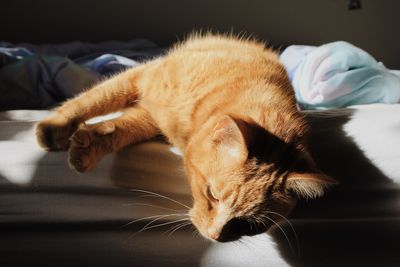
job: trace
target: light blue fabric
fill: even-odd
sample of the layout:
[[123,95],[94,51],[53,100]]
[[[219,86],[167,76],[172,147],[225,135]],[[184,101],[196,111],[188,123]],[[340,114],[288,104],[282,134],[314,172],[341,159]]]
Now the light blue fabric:
[[0,53],[4,54],[8,56],[13,57],[17,59],[21,59],[33,55],[28,49],[21,47],[1,47],[1,44],[0,46]]
[[342,41],[338,41],[317,47],[309,46],[289,46],[281,55],[281,60],[285,66],[293,85],[297,100],[301,107],[305,109],[332,108],[339,108],[352,105],[376,103],[384,103],[391,104],[400,102],[400,72],[387,69],[382,63],[376,61],[371,55],[349,43]]
[[140,65],[140,63],[128,58],[117,55],[109,54],[105,54],[83,64],[83,66],[84,66],[102,75],[112,74],[118,72],[119,72],[127,68],[136,67]]

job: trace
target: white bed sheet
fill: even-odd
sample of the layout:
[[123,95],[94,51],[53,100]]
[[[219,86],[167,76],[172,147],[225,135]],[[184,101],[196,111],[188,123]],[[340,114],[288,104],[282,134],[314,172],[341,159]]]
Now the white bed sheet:
[[[304,112],[311,125],[310,144],[311,152],[320,168],[338,180],[340,184],[330,190],[324,198],[313,201],[300,201],[290,218],[298,237],[298,242],[289,225],[282,222],[281,226],[287,234],[288,241],[277,226],[267,234],[252,237],[246,237],[239,242],[221,244],[207,242],[193,235],[193,228],[183,227],[171,235],[163,234],[172,224],[136,233],[155,217],[151,217],[126,225],[135,220],[151,216],[181,212],[184,207],[162,198],[143,197],[146,193],[133,190],[147,190],[166,195],[190,206],[191,199],[184,175],[180,157],[171,152],[171,147],[163,142],[154,141],[128,147],[104,158],[94,171],[84,174],[78,174],[68,168],[66,152],[46,152],[39,149],[34,140],[34,122],[45,116],[48,111],[12,111],[0,113],[0,232],[0,266],[7,266],[111,266],[342,266],[398,266],[400,262],[397,243],[400,237],[400,105],[368,105],[339,110]],[[173,216],[163,218],[152,224],[172,222]]]

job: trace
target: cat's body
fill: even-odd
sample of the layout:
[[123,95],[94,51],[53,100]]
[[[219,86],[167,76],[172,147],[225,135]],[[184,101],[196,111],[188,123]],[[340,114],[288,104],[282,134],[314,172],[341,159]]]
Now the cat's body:
[[[213,116],[228,114],[249,117],[255,121],[260,122],[274,132],[280,131],[276,125],[268,125],[276,122],[272,120],[264,120],[268,113],[280,114],[281,118],[298,114],[295,105],[293,91],[286,77],[285,70],[279,63],[276,54],[268,50],[264,49],[262,45],[254,42],[246,42],[223,38],[209,37],[192,40],[172,50],[167,57],[151,62],[148,67],[147,74],[143,82],[139,81],[138,88],[143,100],[139,104],[149,111],[161,130],[170,140],[174,144],[183,150],[192,135]],[[296,121],[292,118],[294,123],[285,126],[283,131],[287,132],[289,127],[295,128],[300,136],[303,124],[300,118]],[[146,86],[151,83],[151,87]],[[140,88],[145,88],[142,92]]]
[[[80,171],[91,169],[104,155],[129,144],[147,140],[162,132],[174,146],[184,152],[185,169],[190,181],[195,205],[190,213],[192,221],[204,236],[223,241],[250,233],[243,222],[251,222],[258,225],[259,230],[264,230],[273,222],[289,211],[295,200],[293,193],[310,198],[322,194],[323,187],[333,181],[317,171],[305,148],[304,139],[307,128],[297,109],[292,88],[283,67],[279,62],[277,55],[259,43],[230,37],[208,35],[203,37],[193,37],[172,49],[167,55],[122,73],[67,102],[55,111],[53,115],[39,124],[37,130],[39,144],[48,149],[69,149],[71,166]],[[123,109],[125,113],[119,118],[94,125],[78,126],[89,118]]]

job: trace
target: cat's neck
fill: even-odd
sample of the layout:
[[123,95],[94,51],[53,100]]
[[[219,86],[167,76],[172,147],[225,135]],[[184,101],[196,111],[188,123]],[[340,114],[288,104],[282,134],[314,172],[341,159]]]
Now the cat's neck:
[[293,110],[284,110],[266,106],[266,108],[260,109],[254,109],[242,110],[242,112],[238,112],[237,110],[229,109],[224,110],[215,114],[210,115],[208,118],[201,122],[200,126],[190,134],[188,139],[184,141],[182,151],[185,151],[185,149],[189,143],[195,143],[200,141],[208,135],[212,133],[220,118],[225,115],[229,115],[233,118],[241,120],[249,124],[256,124],[261,129],[273,135],[279,139],[287,143],[294,143],[303,130],[303,122],[301,117],[295,115],[297,112]]

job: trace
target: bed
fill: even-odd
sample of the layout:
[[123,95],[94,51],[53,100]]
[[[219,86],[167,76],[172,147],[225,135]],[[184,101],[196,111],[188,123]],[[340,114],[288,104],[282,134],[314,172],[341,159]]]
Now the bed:
[[[380,266],[399,266],[398,241],[400,237],[400,116],[400,105],[366,105],[337,110],[304,112],[311,126],[310,144],[311,152],[322,170],[337,179],[340,183],[329,190],[325,197],[317,200],[299,202],[289,218],[290,224],[284,221],[265,234],[244,238],[240,241],[228,243],[213,243],[200,238],[192,226],[184,226],[172,221],[183,218],[170,215],[183,212],[192,204],[179,154],[163,140],[156,140],[128,147],[103,159],[94,171],[80,175],[69,168],[66,152],[46,152],[37,147],[34,137],[34,123],[44,117],[49,111],[21,110],[0,112],[0,266]],[[178,229],[172,226],[183,226]]]
[[[140,1],[125,0],[105,1],[13,0],[2,4],[1,41],[10,42],[4,46],[23,43],[35,55],[49,48],[59,58],[43,59],[36,57],[28,69],[38,71],[31,76],[1,68],[4,63],[26,54],[16,54],[14,58],[0,56],[0,111],[0,125],[0,266],[97,266],[216,266],[274,266],[278,267],[317,266],[400,266],[399,240],[400,236],[400,105],[369,105],[321,111],[303,111],[311,126],[310,146],[313,156],[322,170],[339,181],[322,199],[309,201],[301,200],[288,218],[290,223],[283,221],[267,233],[230,243],[212,243],[199,237],[191,226],[182,226],[185,221],[171,222],[180,218],[171,214],[184,212],[191,199],[179,154],[161,139],[128,147],[103,159],[94,171],[80,175],[69,168],[66,152],[46,152],[37,147],[34,136],[34,123],[48,114],[48,106],[55,105],[101,79],[104,69],[91,72],[78,68],[106,52],[125,56],[138,61],[162,54],[163,49],[147,41],[143,50],[143,39],[138,43],[136,38],[146,38],[165,48],[194,30],[211,29],[222,32],[251,33],[278,49],[294,44],[319,45],[333,41],[344,40],[363,48],[391,69],[400,69],[398,53],[399,1],[279,1],[255,0],[250,4],[246,1],[211,0],[193,1],[162,0]],[[347,6],[355,2],[362,5],[361,9],[349,11]],[[15,102],[14,92],[24,92]],[[12,90],[11,82],[18,85],[21,90]],[[77,53],[80,47],[91,55]],[[81,79],[70,78],[78,72]],[[97,48],[87,42],[101,44]],[[131,53],[138,44],[140,49]]]

